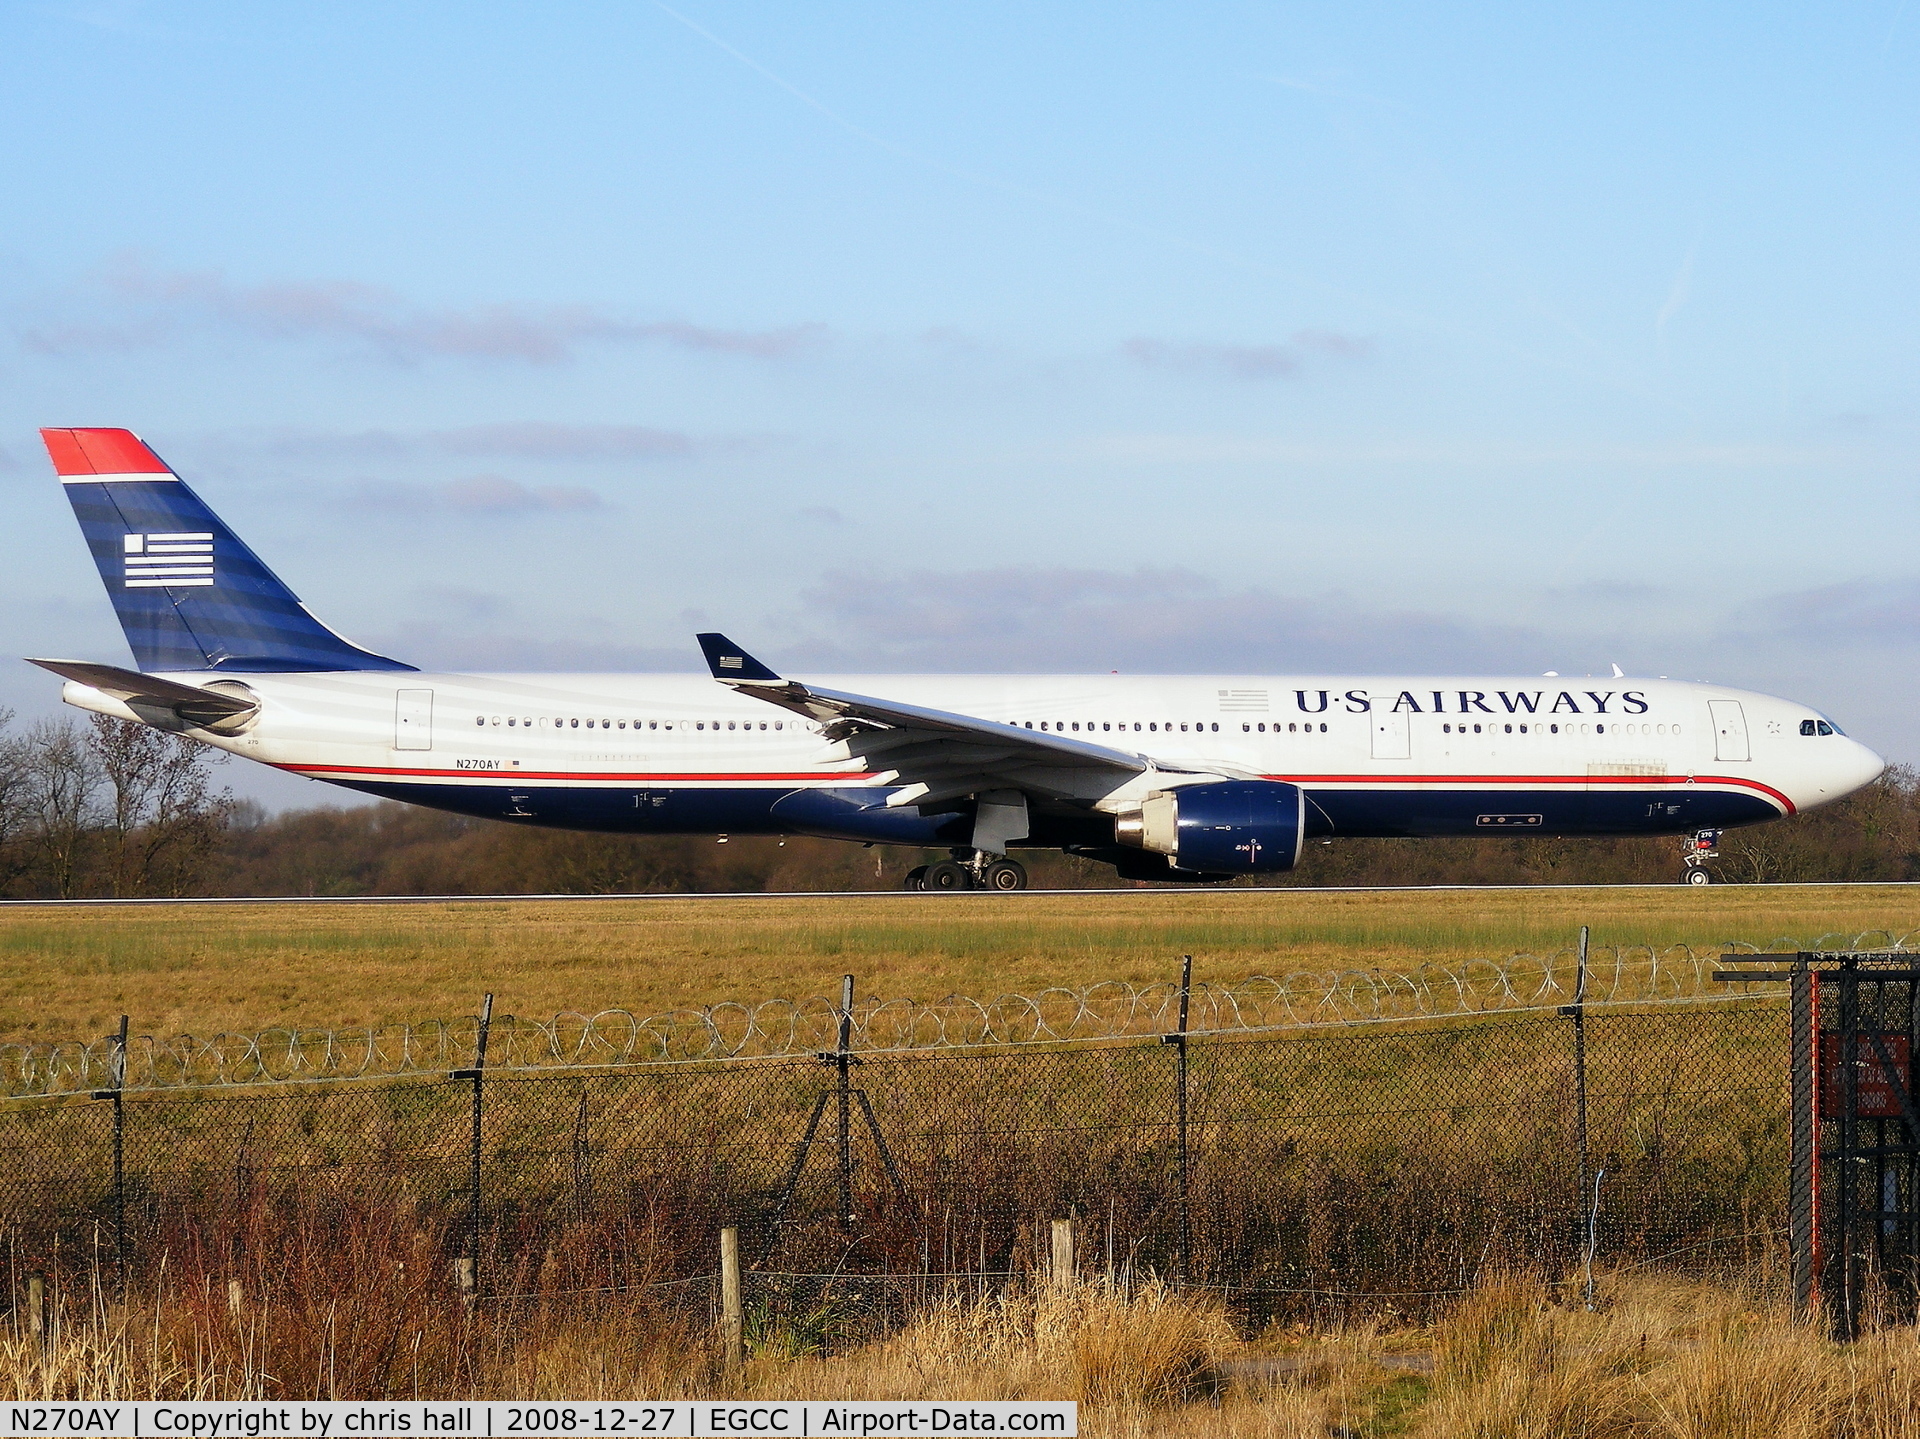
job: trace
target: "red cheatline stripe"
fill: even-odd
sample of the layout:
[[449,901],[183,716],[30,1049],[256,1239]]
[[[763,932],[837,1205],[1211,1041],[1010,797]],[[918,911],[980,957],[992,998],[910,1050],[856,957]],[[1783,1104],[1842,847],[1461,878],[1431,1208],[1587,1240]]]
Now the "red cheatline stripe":
[[1401,786],[1432,786],[1451,787],[1488,785],[1513,786],[1570,786],[1683,787],[1689,784],[1729,786],[1761,792],[1783,807],[1788,815],[1797,813],[1797,807],[1785,794],[1759,781],[1733,776],[1584,775],[1566,776],[1451,775],[1447,776],[1381,775],[1268,775],[1268,779],[1301,785],[1324,784],[1358,784],[1376,788],[1393,788]]
[[[1703,775],[1693,776],[1613,775],[1587,776],[1545,775],[1518,776],[1498,775],[1415,776],[1403,775],[1275,775],[1264,778],[1298,785],[1355,784],[1385,790],[1416,786],[1462,787],[1495,786],[1582,786],[1671,787],[1692,784],[1743,788],[1762,793],[1781,805],[1788,815],[1798,812],[1792,801],[1777,789],[1744,777]],[[489,778],[575,782],[760,782],[857,781],[877,778],[876,772],[856,772],[622,773],[561,772],[514,770],[477,770],[286,764],[275,766],[296,773],[316,775],[331,774],[431,778]]]
[[474,769],[406,768],[299,764],[283,764],[274,766],[296,773],[316,775],[331,774],[438,778],[494,778],[530,780],[634,782],[726,782],[741,781],[796,782],[824,780],[865,780],[877,777],[873,772],[824,772],[817,770],[796,773],[774,772],[713,773],[544,772],[519,769]]

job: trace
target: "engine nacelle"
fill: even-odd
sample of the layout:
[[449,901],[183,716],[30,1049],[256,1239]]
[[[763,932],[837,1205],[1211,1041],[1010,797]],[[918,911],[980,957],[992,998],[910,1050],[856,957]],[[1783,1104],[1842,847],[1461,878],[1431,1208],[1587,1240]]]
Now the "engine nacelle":
[[1182,870],[1241,873],[1270,873],[1291,870],[1297,863],[1304,840],[1305,800],[1298,786],[1280,782],[1250,781],[1203,784],[1150,794],[1139,808],[1116,819],[1116,839],[1122,844],[1161,853]]

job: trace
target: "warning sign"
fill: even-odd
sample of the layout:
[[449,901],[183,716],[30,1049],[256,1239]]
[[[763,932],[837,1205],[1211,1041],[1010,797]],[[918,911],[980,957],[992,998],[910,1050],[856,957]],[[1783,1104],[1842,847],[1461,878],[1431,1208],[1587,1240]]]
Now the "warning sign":
[[[1895,1081],[1911,1095],[1913,1068],[1909,1035],[1898,1033],[1881,1033],[1878,1037],[1892,1063],[1891,1073],[1883,1063],[1871,1035],[1857,1032],[1853,1039],[1853,1057],[1856,1118],[1898,1118],[1903,1112]],[[1840,1118],[1845,1094],[1842,1036],[1838,1032],[1824,1031],[1819,1034],[1819,1112],[1822,1119]]]

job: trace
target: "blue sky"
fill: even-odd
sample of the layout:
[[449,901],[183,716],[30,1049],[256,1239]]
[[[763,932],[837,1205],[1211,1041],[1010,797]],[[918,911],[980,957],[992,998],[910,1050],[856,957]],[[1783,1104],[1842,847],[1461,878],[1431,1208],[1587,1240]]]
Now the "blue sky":
[[[764,5],[0,4],[0,483],[13,540],[0,573],[0,653],[124,658],[125,649],[33,432],[41,424],[124,424],[144,434],[332,625],[424,667],[695,669],[692,629],[719,625],[777,664],[842,670],[1591,670],[1713,678],[1805,699],[1898,759],[1920,759],[1911,676],[1920,653],[1914,280],[1920,11],[1902,5]],[[46,676],[5,663],[0,700],[30,718],[55,707]],[[317,802],[330,792],[291,780],[250,788],[276,802]]]

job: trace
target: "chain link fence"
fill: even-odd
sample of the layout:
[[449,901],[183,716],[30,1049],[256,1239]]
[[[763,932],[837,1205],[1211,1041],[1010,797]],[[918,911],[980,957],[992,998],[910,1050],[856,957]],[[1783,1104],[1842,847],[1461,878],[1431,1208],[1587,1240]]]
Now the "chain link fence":
[[[1163,1033],[1174,1029],[1183,994],[1179,984],[1109,982],[984,999],[954,994],[932,1001],[864,996],[848,1004],[822,996],[681,1008],[648,1015],[622,1009],[561,1013],[548,1019],[499,1016],[489,1025],[489,1069],[539,1072],[806,1055],[836,1046],[843,1018],[848,1048],[864,1053],[924,1052],[999,1046],[1051,1045]],[[0,1099],[89,1093],[115,1087],[131,1091],[422,1077],[472,1066],[476,1058],[480,1021],[468,1016],[371,1027],[287,1028],[211,1034],[0,1043]],[[1574,1001],[1582,970],[1580,952],[1571,947],[1548,954],[1426,965],[1407,971],[1367,968],[1254,976],[1230,984],[1198,982],[1187,991],[1190,1033],[1227,1036],[1323,1025],[1526,1011]],[[1703,995],[1716,964],[1732,956],[1816,950],[1910,952],[1920,934],[1875,931],[1766,942],[1728,941],[1714,947],[1595,946],[1586,958],[1584,999],[1596,1004],[1652,1003]]]
[[1697,1271],[1770,1258],[1784,1249],[1788,1163],[1787,1012],[1778,999],[1636,992],[1590,983],[1584,1003],[1557,980],[1529,1005],[1312,1023],[1223,1025],[1217,996],[1194,987],[1186,1030],[1166,1004],[1127,1009],[1129,1030],[1092,1036],[996,1030],[969,1044],[876,1046],[875,1009],[804,1031],[817,1052],[546,1067],[514,1063],[515,1047],[437,1049],[443,1072],[324,1084],[136,1086],[137,1066],[107,1059],[96,1092],[19,1097],[0,1107],[0,1215],[13,1275],[64,1275],[68,1284],[147,1286],[172,1270],[233,1277],[253,1294],[315,1267],[346,1283],[436,1286],[469,1305],[584,1303],[616,1293],[704,1314],[714,1303],[718,1230],[740,1230],[751,1342],[797,1352],[827,1350],[882,1332],[936,1299],[987,1294],[1045,1269],[1050,1220],[1074,1219],[1081,1271],[1126,1284],[1151,1277],[1216,1293],[1251,1324],[1275,1318],[1432,1311],[1492,1263],[1570,1274],[1587,1265],[1653,1264]]

